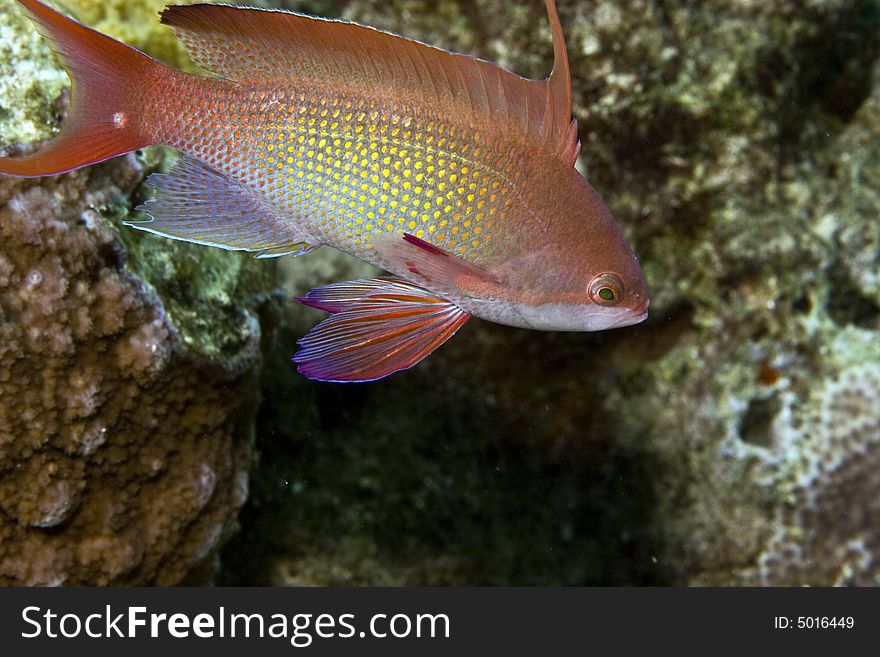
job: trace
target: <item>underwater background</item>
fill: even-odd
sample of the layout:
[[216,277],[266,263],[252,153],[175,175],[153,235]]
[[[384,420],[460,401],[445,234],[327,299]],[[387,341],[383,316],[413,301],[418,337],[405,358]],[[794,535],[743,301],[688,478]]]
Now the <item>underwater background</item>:
[[[474,321],[417,367],[371,384],[317,384],[299,375],[290,361],[299,338],[324,315],[290,300],[320,284],[374,274],[370,266],[326,248],[305,257],[270,260],[162,239],[120,225],[150,193],[144,176],[169,164],[172,153],[153,147],[60,177],[31,180],[0,178],[0,584],[160,584],[193,583],[295,585],[477,584],[656,585],[878,585],[880,579],[880,3],[876,0],[558,0],[572,65],[574,103],[583,149],[578,165],[604,197],[640,258],[652,293],[651,316],[643,325],[601,333],[542,333]],[[549,30],[540,0],[327,0],[250,3],[358,21],[496,62],[526,76],[545,77],[552,61]],[[69,80],[13,0],[0,0],[0,148],[13,155],[56,132],[66,112]],[[157,22],[164,0],[57,0],[53,6],[170,64],[194,70],[170,30]]]

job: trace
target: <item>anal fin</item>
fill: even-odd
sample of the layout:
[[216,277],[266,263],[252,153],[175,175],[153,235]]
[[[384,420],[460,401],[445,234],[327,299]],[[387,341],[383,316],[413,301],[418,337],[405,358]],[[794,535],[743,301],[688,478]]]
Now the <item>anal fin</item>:
[[152,174],[147,180],[155,192],[155,197],[136,208],[152,216],[152,220],[124,222],[131,227],[175,239],[227,249],[257,252],[257,257],[275,257],[288,254],[301,255],[318,247],[291,228],[292,218],[280,216],[274,208],[246,186],[222,174],[196,158],[183,155],[169,172]]
[[299,372],[312,379],[337,382],[359,382],[375,380],[411,367],[422,360],[450,338],[472,316],[468,312],[426,290],[397,277],[386,277],[333,284],[312,290],[307,296],[298,299],[301,303],[333,313],[299,341],[301,348],[293,359],[298,365]]

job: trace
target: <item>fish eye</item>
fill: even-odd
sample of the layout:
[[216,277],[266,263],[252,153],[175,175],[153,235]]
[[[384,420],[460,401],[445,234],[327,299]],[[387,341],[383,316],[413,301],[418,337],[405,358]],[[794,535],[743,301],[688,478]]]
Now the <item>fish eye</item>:
[[623,297],[624,289],[622,280],[616,274],[610,273],[604,273],[596,276],[591,282],[589,286],[589,295],[592,301],[598,304],[606,306],[613,306],[618,304]]

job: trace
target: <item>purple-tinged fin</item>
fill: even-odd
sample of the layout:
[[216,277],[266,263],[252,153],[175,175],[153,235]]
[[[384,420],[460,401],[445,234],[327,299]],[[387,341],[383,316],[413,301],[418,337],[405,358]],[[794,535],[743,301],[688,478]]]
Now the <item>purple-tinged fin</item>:
[[373,293],[386,289],[390,283],[400,279],[392,277],[381,277],[373,279],[361,279],[336,283],[312,289],[305,297],[295,297],[295,300],[303,304],[332,314],[342,311]]
[[390,234],[378,236],[374,241],[374,247],[384,262],[385,267],[397,273],[406,272],[417,277],[427,286],[440,292],[457,293],[467,293],[478,287],[488,285],[502,285],[505,281],[496,274],[463,259],[411,234],[405,233],[401,236]]
[[299,341],[301,348],[294,358],[299,372],[311,379],[334,382],[362,382],[375,380],[415,365],[448,340],[471,317],[470,313],[422,288],[396,276],[334,284],[315,289],[298,300],[307,305],[333,313]]
[[128,221],[123,223],[134,228],[174,239],[232,250],[255,252],[258,258],[305,254],[319,246],[295,228],[289,218],[248,187],[192,156],[183,155],[168,173],[155,173],[149,176],[148,181],[155,191],[155,197],[136,207],[153,218],[146,221]]

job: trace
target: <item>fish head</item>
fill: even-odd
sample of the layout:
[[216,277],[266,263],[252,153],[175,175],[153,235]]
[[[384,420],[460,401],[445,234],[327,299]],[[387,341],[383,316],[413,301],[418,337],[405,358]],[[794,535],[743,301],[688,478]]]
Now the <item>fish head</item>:
[[596,331],[622,327],[640,323],[647,318],[649,302],[648,286],[638,261],[610,211],[600,197],[583,177],[574,170],[575,175],[567,189],[560,189],[546,209],[550,216],[544,227],[544,243],[536,247],[518,264],[515,276],[520,293],[513,303],[513,311],[526,327],[545,330]]
[[581,331],[597,331],[628,326],[644,321],[648,315],[649,300],[646,285],[636,262],[636,272],[628,267],[602,267],[577,278],[578,287],[572,284],[560,289],[559,278],[554,289],[541,294],[539,302],[533,301],[539,294],[532,294],[530,299],[513,301],[514,314],[522,320],[517,325],[542,330]]

